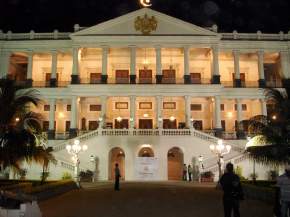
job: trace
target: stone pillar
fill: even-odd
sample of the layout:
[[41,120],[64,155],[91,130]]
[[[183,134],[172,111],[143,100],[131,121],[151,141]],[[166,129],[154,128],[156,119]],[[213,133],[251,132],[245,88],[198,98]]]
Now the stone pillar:
[[7,78],[7,76],[9,72],[10,59],[11,53],[10,51],[3,51],[2,49],[0,57],[0,78],[3,79]]
[[191,105],[191,96],[185,96],[185,113],[186,127],[189,128],[193,128],[193,125],[191,123],[191,107],[190,109]]
[[240,72],[239,57],[240,54],[238,50],[234,50],[233,52],[234,60],[234,69],[235,77],[234,86],[237,87],[241,87],[242,85],[241,86]]
[[190,47],[186,46],[184,48],[184,84],[191,84],[190,69]]
[[137,47],[133,46],[131,47],[130,48],[131,52],[130,53],[130,83],[132,84],[136,84],[136,48]]
[[281,65],[282,71],[283,83],[283,87],[289,87],[290,85],[290,80],[289,63],[289,56],[288,51],[281,51],[280,54]]
[[32,87],[33,79],[32,79],[33,63],[33,52],[34,51],[30,50],[27,52],[28,56],[28,60],[27,71],[27,76],[26,83],[27,87]]
[[73,49],[73,65],[71,79],[71,84],[78,84],[80,83],[79,72],[79,61],[78,56],[79,52],[79,48],[75,47]]
[[107,100],[107,96],[102,96],[100,97],[101,101],[101,109],[99,121],[99,128],[102,129],[100,128],[105,128],[106,118],[106,110]]
[[220,96],[216,96],[214,97],[215,105],[215,123],[214,121],[216,134],[217,137],[221,137],[222,132],[221,117],[221,112],[220,108],[221,102]]
[[77,136],[78,128],[78,98],[77,96],[72,96],[71,106],[71,110],[70,127],[70,138],[73,138]]
[[51,72],[50,87],[57,87],[57,58],[58,52],[56,50],[52,50],[51,53],[52,58],[51,67]]
[[56,99],[50,99],[49,102],[50,107],[49,116],[49,121],[48,138],[50,140],[54,140],[55,138],[55,113]]
[[162,96],[157,96],[155,97],[156,99],[156,105],[155,110],[157,125],[158,129],[162,129],[163,128],[163,124],[162,109]]
[[134,129],[135,127],[135,113],[136,105],[135,107],[136,96],[130,96],[130,129]]
[[161,47],[157,47],[155,48],[156,52],[156,82],[157,84],[161,84],[162,82],[162,66]]
[[263,116],[267,116],[267,107],[266,100],[264,99],[260,99],[261,104],[261,108],[262,114]]
[[258,64],[259,80],[259,87],[263,88],[266,87],[265,77],[264,72],[264,52],[265,51],[261,50],[259,51],[258,52]]
[[243,124],[240,122],[243,120],[242,113],[242,106],[241,99],[236,99],[237,111],[237,133],[236,131],[237,135],[237,138],[244,138],[245,135],[243,129]]
[[214,45],[212,48],[212,56],[213,54],[212,59],[213,62],[212,67],[212,84],[218,84],[222,83],[220,81],[219,62],[219,49],[218,45]]
[[102,50],[102,68],[101,83],[103,84],[107,84],[108,76],[107,70],[108,66],[107,68],[108,64],[108,58],[109,48],[107,47],[103,47]]

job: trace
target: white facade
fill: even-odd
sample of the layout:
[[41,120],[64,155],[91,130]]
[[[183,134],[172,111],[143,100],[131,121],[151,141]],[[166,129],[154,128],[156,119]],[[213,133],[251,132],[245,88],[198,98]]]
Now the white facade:
[[[238,140],[237,132],[243,131],[234,124],[260,114],[267,115],[267,107],[261,87],[282,87],[289,84],[290,51],[289,34],[263,34],[259,32],[251,34],[237,33],[218,33],[216,25],[211,28],[202,28],[185,22],[150,9],[145,8],[89,28],[83,28],[75,25],[75,33],[61,33],[57,31],[50,33],[0,33],[0,71],[2,77],[9,76],[14,78],[19,82],[38,89],[43,97],[43,101],[39,108],[33,108],[44,116],[44,127],[48,132],[49,144],[55,147],[55,154],[59,161],[57,166],[51,165],[51,179],[60,178],[64,170],[73,171],[72,163],[64,148],[66,143],[76,136],[90,148],[81,155],[81,168],[94,170],[99,180],[110,179],[111,167],[115,160],[111,151],[114,147],[122,158],[122,170],[126,180],[136,180],[135,163],[142,147],[146,147],[146,156],[153,155],[147,152],[149,147],[157,160],[156,180],[168,180],[169,173],[174,175],[182,163],[190,164],[200,155],[204,155],[204,170],[212,170],[216,172],[216,159],[209,149],[209,145],[218,140],[213,135],[224,137],[235,148],[225,159],[242,166],[244,176],[249,177],[252,170],[250,162],[242,154],[246,140]],[[178,148],[183,158],[179,161],[174,162],[172,148]],[[257,167],[258,178],[265,178],[268,168]],[[36,178],[41,171],[34,166],[29,175]],[[136,28],[138,18],[142,20],[140,29]],[[91,156],[98,162],[90,162]]]

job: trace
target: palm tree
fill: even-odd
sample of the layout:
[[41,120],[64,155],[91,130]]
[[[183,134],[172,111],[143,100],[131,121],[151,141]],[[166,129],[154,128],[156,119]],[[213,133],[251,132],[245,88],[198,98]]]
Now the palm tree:
[[262,115],[255,116],[248,120],[247,120],[249,127],[249,134],[257,135],[249,142],[247,146],[247,150],[252,158],[260,162],[268,164],[279,164],[288,163],[290,159],[290,93],[290,88],[288,87],[282,90],[276,89],[265,89],[265,95],[268,102],[270,102],[271,107],[267,117]]
[[44,145],[45,138],[43,136],[40,121],[42,117],[38,114],[30,111],[29,107],[33,105],[37,106],[40,101],[39,95],[35,89],[25,89],[21,87],[16,87],[13,81],[8,79],[4,79],[0,81],[0,164],[4,169],[9,167],[17,171],[21,170],[21,164],[25,161],[29,163],[34,162],[43,164],[54,159],[50,151]]

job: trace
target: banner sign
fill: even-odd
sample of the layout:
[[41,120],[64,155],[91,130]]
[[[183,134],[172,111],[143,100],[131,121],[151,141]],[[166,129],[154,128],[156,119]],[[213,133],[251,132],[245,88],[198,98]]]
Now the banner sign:
[[145,181],[158,180],[158,159],[153,157],[137,157],[135,160],[135,176],[136,180]]

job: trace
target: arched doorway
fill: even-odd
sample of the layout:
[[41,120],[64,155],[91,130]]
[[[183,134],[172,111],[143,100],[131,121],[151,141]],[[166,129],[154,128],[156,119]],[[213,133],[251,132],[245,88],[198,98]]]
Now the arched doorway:
[[125,180],[125,155],[124,151],[120,148],[117,147],[112,149],[109,154],[109,180],[114,180],[115,176],[115,171],[114,173],[115,166],[116,162],[117,164],[118,162],[121,175],[121,179]]
[[182,180],[182,175],[184,160],[183,153],[181,149],[177,147],[173,147],[175,148],[170,149],[167,154],[168,164],[168,180]]
[[154,157],[154,153],[152,149],[148,147],[145,147],[141,148],[138,154],[138,157]]

